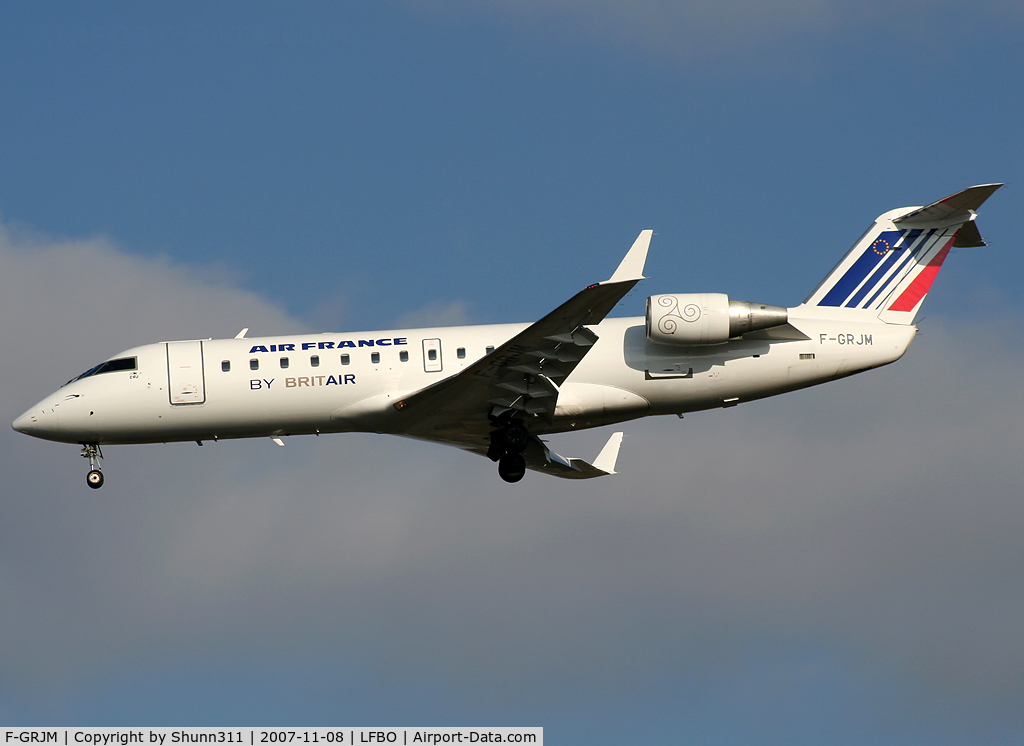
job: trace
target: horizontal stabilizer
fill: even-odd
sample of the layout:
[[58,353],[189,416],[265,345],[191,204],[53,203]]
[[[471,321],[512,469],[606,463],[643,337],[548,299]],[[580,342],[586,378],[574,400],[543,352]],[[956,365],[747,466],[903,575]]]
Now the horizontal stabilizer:
[[993,193],[1004,184],[995,183],[970,187],[948,197],[894,219],[893,223],[902,227],[910,227],[926,225],[939,222],[964,222],[972,219],[972,213],[978,209],[987,199]]

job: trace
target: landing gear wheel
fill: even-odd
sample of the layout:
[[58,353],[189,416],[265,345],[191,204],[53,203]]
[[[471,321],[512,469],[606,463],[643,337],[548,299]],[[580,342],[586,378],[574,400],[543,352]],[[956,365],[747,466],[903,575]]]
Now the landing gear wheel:
[[526,467],[525,460],[522,455],[515,453],[503,455],[498,463],[498,472],[500,477],[506,482],[513,483],[520,481],[525,475]]
[[526,428],[517,422],[513,422],[498,432],[498,439],[501,446],[505,452],[513,454],[521,453],[526,449],[529,442],[529,434]]
[[100,467],[99,461],[102,457],[102,452],[98,444],[83,443],[82,446],[81,456],[89,460],[90,471],[87,475],[87,483],[90,488],[95,489],[99,489],[104,484],[104,477]]

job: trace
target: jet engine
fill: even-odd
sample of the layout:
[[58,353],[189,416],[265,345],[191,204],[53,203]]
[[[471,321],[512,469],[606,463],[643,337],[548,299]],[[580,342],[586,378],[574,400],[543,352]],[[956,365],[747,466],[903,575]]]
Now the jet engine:
[[748,332],[784,325],[789,321],[787,309],[775,306],[737,301],[730,301],[727,295],[718,293],[694,293],[690,294],[673,294],[650,296],[647,301],[646,320],[647,339],[658,344],[694,346],[720,344]]

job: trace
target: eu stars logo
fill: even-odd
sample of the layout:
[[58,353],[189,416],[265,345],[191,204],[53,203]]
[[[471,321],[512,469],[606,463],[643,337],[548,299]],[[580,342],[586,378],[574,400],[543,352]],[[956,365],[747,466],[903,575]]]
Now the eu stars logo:
[[873,242],[870,249],[879,255],[883,255],[892,249],[892,247],[887,239],[880,237]]

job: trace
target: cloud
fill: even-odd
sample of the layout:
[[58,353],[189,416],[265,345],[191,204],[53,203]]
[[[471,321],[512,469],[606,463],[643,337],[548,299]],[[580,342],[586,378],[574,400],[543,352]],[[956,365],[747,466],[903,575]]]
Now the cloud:
[[[925,705],[898,717],[1024,726],[1024,646],[1017,622],[1024,611],[1024,583],[1020,575],[1024,424],[1020,332],[932,321],[901,363],[862,376],[735,409],[626,424],[619,476],[580,484],[531,474],[516,487],[499,482],[491,462],[447,448],[373,435],[292,438],[285,449],[260,441],[109,448],[106,487],[92,494],[75,449],[5,433],[0,459],[5,485],[0,518],[0,693],[39,698],[59,685],[68,692],[181,660],[198,669],[218,662],[334,660],[393,689],[427,678],[442,696],[482,706],[500,700],[527,707],[562,706],[590,697],[612,702],[680,680],[719,680],[767,667],[785,677],[791,650],[822,651],[867,678],[891,676]],[[164,338],[232,333],[241,325],[278,332],[298,327],[277,308],[230,284],[207,282],[202,268],[140,259],[104,241],[26,241],[0,236],[0,335],[4,409],[12,417],[85,366],[132,344]],[[551,439],[564,455],[594,456],[606,434],[594,431]]]
[[446,304],[438,302],[429,303],[419,309],[402,314],[394,322],[395,328],[416,328],[450,326],[460,326],[470,323],[470,316],[465,301],[454,301]]
[[[485,13],[529,27],[545,29],[573,37],[586,38],[676,58],[726,60],[739,55],[748,59],[765,50],[798,47],[809,41],[869,28],[894,30],[910,23],[932,28],[945,26],[950,20],[962,21],[962,5],[951,0],[898,0],[894,2],[855,2],[851,0],[785,0],[777,3],[758,0],[638,0],[630,3],[611,0],[490,0],[468,3],[463,0],[450,0],[441,4],[409,1],[409,5],[429,14],[448,13],[462,17],[471,12]],[[986,0],[971,5],[971,16],[986,21],[1020,23],[1024,18],[1020,4],[1002,0]]]
[[242,327],[250,327],[253,334],[295,331],[299,323],[289,319],[281,309],[236,286],[234,275],[215,265],[191,266],[175,264],[168,258],[149,259],[127,254],[102,236],[86,240],[51,239],[0,225],[0,301],[5,349],[14,353],[5,359],[5,404],[15,392],[27,396],[44,385],[53,389],[73,375],[129,346],[163,340],[234,336]]
[[350,300],[348,293],[341,291],[335,291],[320,300],[305,316],[308,320],[308,324],[318,329],[331,330],[339,329],[349,310]]

